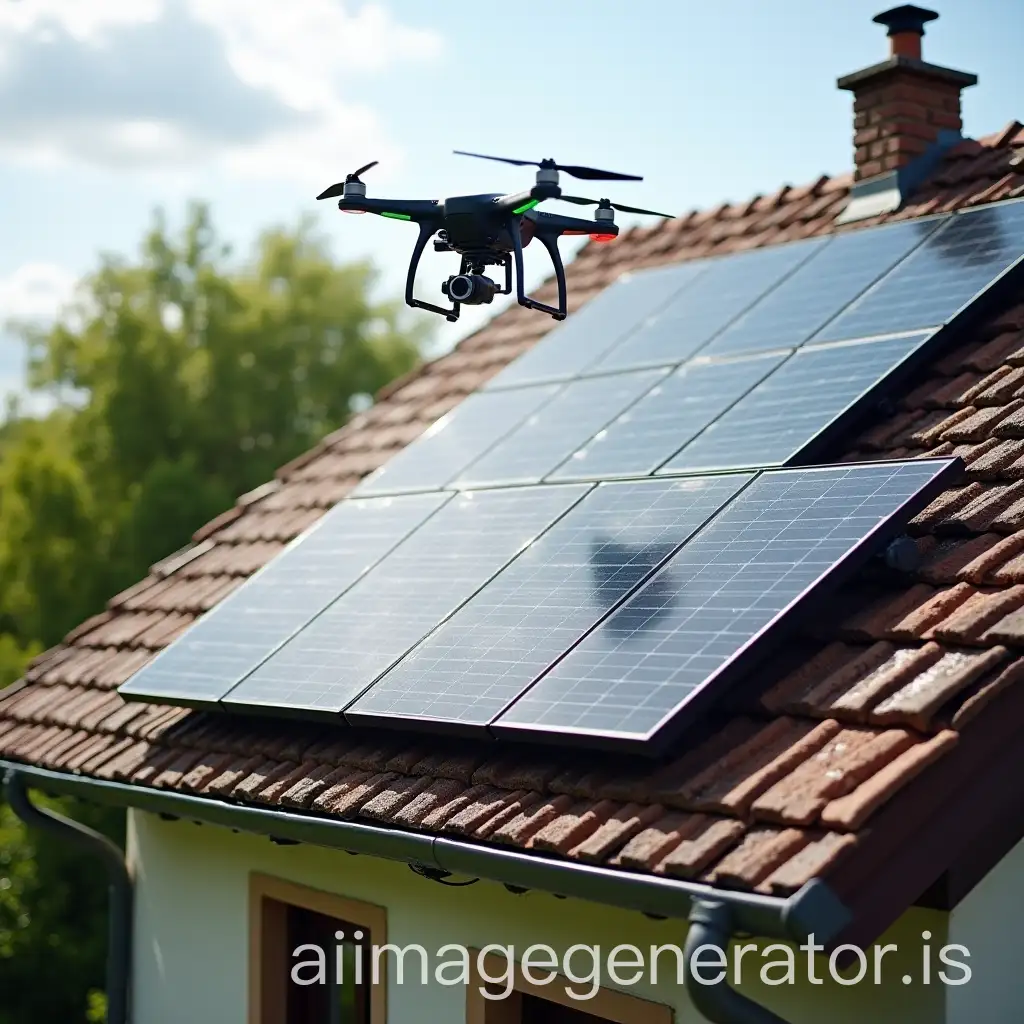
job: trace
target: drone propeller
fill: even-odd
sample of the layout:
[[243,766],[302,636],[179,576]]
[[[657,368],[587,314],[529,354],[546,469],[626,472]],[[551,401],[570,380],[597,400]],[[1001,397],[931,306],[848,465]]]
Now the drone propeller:
[[501,162],[519,166],[534,166],[552,169],[563,172],[579,179],[594,180],[618,180],[641,181],[643,177],[596,169],[583,166],[558,164],[551,160],[538,161],[514,159],[455,150],[455,154]]
[[333,185],[317,196],[318,200],[329,198],[333,198],[344,194],[345,184],[354,183],[362,184],[360,175],[377,165],[379,161],[374,160],[360,168],[354,172],[347,175],[343,182],[337,183]]
[[557,198],[563,201],[579,205],[590,205],[610,207],[615,210],[625,213],[631,213],[656,216],[668,219],[674,219],[673,215],[666,214],[655,211],[613,203],[606,199],[596,200],[580,197],[562,195]]

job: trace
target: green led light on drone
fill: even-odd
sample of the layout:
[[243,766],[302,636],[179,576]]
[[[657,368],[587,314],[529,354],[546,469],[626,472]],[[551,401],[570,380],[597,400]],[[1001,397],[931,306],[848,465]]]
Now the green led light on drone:
[[388,218],[409,221],[411,220],[411,216],[406,214],[395,212],[385,211],[381,211],[380,216]]
[[536,207],[539,203],[540,200],[536,199],[531,199],[512,211],[514,215],[518,215]]

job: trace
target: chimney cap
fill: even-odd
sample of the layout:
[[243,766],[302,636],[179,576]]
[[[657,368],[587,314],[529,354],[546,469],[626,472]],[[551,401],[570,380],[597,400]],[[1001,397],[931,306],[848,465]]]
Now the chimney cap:
[[885,11],[877,15],[872,19],[874,23],[885,25],[888,30],[887,35],[891,37],[898,34],[911,33],[921,36],[925,34],[925,24],[935,20],[940,16],[937,12],[910,4],[906,4]]

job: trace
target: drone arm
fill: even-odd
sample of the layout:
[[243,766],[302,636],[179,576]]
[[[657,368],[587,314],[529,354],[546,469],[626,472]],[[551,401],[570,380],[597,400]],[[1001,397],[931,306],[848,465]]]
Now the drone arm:
[[360,197],[343,197],[338,202],[339,209],[343,211],[356,211],[373,213],[393,219],[412,221],[425,225],[430,225],[432,231],[437,229],[443,221],[443,210],[441,204],[434,200],[394,200]]
[[557,199],[561,191],[557,185],[549,183],[540,183],[525,191],[498,197],[495,202],[499,210],[505,214],[520,215],[527,211],[531,210],[544,200]]
[[610,222],[602,222],[536,211],[529,216],[536,222],[536,235],[547,234],[557,235],[566,234],[575,234],[584,235],[593,233],[618,234],[618,226]]
[[451,308],[445,308],[414,298],[415,279],[421,257],[427,242],[436,231],[436,224],[424,220],[420,225],[419,233],[411,257],[407,276],[405,298],[407,305],[414,308],[421,308],[444,316],[451,322],[456,322],[459,318],[459,303],[454,301]]

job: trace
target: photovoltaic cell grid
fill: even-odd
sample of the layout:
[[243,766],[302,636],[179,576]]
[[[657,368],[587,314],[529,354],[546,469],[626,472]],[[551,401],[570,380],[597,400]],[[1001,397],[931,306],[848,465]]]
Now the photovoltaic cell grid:
[[495,484],[538,483],[576,448],[584,443],[613,418],[651,389],[667,370],[642,370],[629,373],[573,381],[467,469],[454,482],[454,486],[465,489]]
[[624,276],[596,296],[554,329],[532,348],[502,371],[486,386],[488,390],[575,377],[585,366],[656,312],[676,294],[692,285],[707,266],[703,260],[683,264],[636,272]]
[[751,479],[750,475],[735,475],[667,481],[651,480],[599,485],[502,571],[454,615],[414,649],[345,712],[349,721],[371,723],[375,718],[403,718],[434,723],[447,722],[471,731],[485,726],[698,529]]
[[118,691],[127,698],[203,703],[215,702],[252,669],[355,582],[369,568],[446,502],[450,495],[428,494],[341,502],[285,550],[121,686]]
[[798,351],[679,452],[658,472],[667,473],[697,472],[782,465],[797,457],[820,433],[929,339],[930,334],[923,333],[898,338],[822,348],[806,348]]
[[726,362],[686,364],[657,385],[638,402],[567,459],[546,478],[550,481],[557,481],[649,475],[782,363],[786,355],[770,354]]
[[675,731],[689,718],[680,714],[687,705],[696,714],[698,696],[730,672],[747,669],[768,632],[844,566],[851,569],[876,550],[871,541],[901,528],[933,494],[939,480],[953,467],[952,459],[763,472],[635,594],[591,632],[490,726],[500,736],[547,731],[565,735],[576,733],[657,747],[668,722]]
[[354,493],[360,497],[440,488],[558,392],[555,384],[499,393],[479,392],[470,395],[446,415],[430,426],[422,436],[404,448],[358,486]]
[[517,553],[588,491],[588,487],[568,485],[559,487],[497,490],[456,496],[352,587],[236,686],[221,701],[228,707],[273,708],[337,713],[482,586]]
[[813,239],[714,259],[695,286],[680,293],[658,314],[589,366],[587,372],[601,372],[651,366],[678,364],[691,357],[716,334],[803,263],[820,251],[827,242],[823,239]]
[[815,342],[855,338],[940,326],[975,298],[1024,253],[1024,202],[1013,201],[958,213],[952,217],[904,261],[816,335]]
[[746,353],[799,347],[828,321],[932,234],[948,218],[937,218],[927,221],[911,221],[838,235],[829,240],[819,252],[720,334],[700,352],[704,356],[733,356]]

